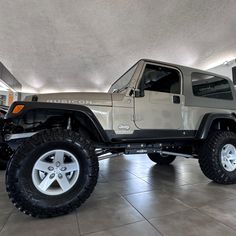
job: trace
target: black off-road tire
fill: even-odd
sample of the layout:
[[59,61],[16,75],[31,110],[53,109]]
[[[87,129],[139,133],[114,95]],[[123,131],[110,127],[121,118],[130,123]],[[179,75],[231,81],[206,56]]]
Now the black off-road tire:
[[236,170],[231,172],[227,171],[223,166],[220,159],[221,153],[222,148],[227,144],[231,144],[235,146],[236,148],[236,134],[232,132],[228,131],[217,131],[211,134],[210,134],[200,151],[199,160],[200,167],[205,176],[217,183],[222,184],[232,184],[236,183]]
[[[7,161],[5,160],[0,159],[0,170],[6,170],[7,165]],[[1,157],[0,156],[0,158],[1,158]]]
[[[21,211],[34,217],[45,218],[53,217],[66,214],[77,208],[88,199],[90,195],[93,191],[97,182],[99,166],[97,157],[92,144],[78,133],[72,131],[60,129],[53,129],[41,132],[28,139],[16,152],[11,159],[8,166],[6,174],[6,186],[8,194],[14,205]],[[79,162],[80,168],[79,177],[74,186],[66,192],[60,195],[52,196],[41,193],[34,185],[32,179],[32,170],[35,163],[42,154],[57,148],[67,150],[73,154]]]
[[159,165],[168,165],[174,161],[176,157],[177,156],[167,155],[162,155],[158,153],[149,153],[148,156],[150,159],[152,161]]
[[10,158],[13,153],[13,152],[10,147],[6,144],[2,144],[0,147],[0,170],[6,170],[7,164],[10,159]]
[[[5,170],[7,165],[8,161],[9,160],[12,153],[8,152],[10,151],[10,149],[7,145],[7,144],[2,143],[1,145],[0,143],[0,170]],[[4,125],[4,120],[0,115],[0,129],[1,131]]]

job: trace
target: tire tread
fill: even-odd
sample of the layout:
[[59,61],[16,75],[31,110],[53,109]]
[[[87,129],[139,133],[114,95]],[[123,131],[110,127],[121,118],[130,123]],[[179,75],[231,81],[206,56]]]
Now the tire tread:
[[236,134],[232,132],[228,131],[217,131],[210,134],[203,147],[200,151],[199,160],[200,167],[205,176],[214,181],[217,183],[224,184],[232,184],[236,182],[236,178],[234,178],[225,171],[218,160],[218,152],[219,152],[218,148],[222,142],[223,140],[230,139],[234,138],[236,141]]
[[[34,217],[43,218],[48,218],[67,214],[77,208],[89,198],[95,187],[97,182],[99,168],[98,159],[95,154],[93,146],[91,142],[85,139],[79,134],[69,130],[57,129],[53,129],[49,130],[46,130],[35,135],[31,139],[27,140],[24,144],[20,146],[9,162],[9,167],[6,172],[6,188],[8,195],[12,202],[18,210],[26,214]],[[68,143],[69,142],[80,146],[84,152],[88,152],[88,161],[89,165],[88,167],[89,171],[88,180],[85,186],[78,196],[77,196],[67,205],[63,205],[56,208],[50,207],[50,211],[47,207],[43,208],[40,208],[31,204],[30,195],[28,200],[22,197],[21,190],[18,181],[19,169],[23,161],[26,157],[26,153],[30,149],[34,148],[43,143],[51,141],[62,141],[66,139]]]
[[160,155],[162,154],[156,153],[151,153],[147,155],[149,156],[147,157],[151,158],[149,159],[159,165],[168,165],[173,162],[176,158],[176,156],[169,156],[171,155],[165,156]]

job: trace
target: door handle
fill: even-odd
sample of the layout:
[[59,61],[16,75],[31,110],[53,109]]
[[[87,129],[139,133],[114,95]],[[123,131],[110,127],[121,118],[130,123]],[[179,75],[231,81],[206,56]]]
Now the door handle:
[[176,95],[173,95],[173,103],[176,104],[180,104],[180,96]]

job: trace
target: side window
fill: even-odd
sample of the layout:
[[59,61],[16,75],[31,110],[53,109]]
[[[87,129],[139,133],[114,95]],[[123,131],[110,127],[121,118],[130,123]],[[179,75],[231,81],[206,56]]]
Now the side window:
[[160,92],[178,94],[180,94],[181,90],[181,84],[180,75],[178,71],[174,69],[155,65],[148,64],[145,68],[142,78],[142,81],[144,89],[145,90]]
[[229,82],[226,79],[211,75],[207,74],[197,73],[199,72],[193,72],[191,78],[192,76],[192,85],[193,93],[195,96],[211,98],[218,99],[231,100],[234,98],[233,97]]

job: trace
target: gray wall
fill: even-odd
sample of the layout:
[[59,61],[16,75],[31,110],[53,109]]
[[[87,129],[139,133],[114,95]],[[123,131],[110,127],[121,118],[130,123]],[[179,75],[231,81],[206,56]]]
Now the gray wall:
[[6,83],[9,87],[18,92],[20,92],[22,88],[22,86],[10,72],[0,61],[0,79]]
[[232,76],[232,67],[236,66],[236,62],[235,60],[231,60],[233,61],[230,61],[227,63],[217,66],[213,68],[209,69],[209,71],[215,73],[225,76],[230,77],[228,78],[233,79]]

